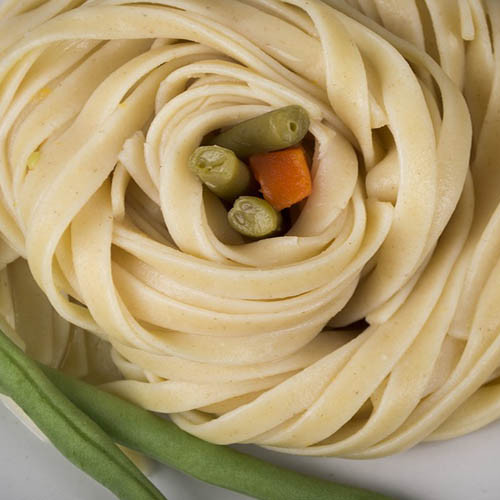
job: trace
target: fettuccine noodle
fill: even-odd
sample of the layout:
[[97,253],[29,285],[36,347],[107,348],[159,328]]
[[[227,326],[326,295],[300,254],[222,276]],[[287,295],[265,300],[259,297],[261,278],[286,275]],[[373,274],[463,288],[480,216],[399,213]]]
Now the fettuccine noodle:
[[[254,443],[288,453],[366,458],[396,453],[421,441],[454,437],[474,430],[500,417],[500,304],[500,3],[493,0],[160,0],[8,0],[0,5],[0,210],[1,312],[12,336],[34,358],[95,383],[150,410],[166,413],[184,430],[213,443]],[[284,235],[248,243],[228,225],[226,207],[186,168],[189,156],[207,134],[288,104],[300,104],[309,113],[315,146],[312,168],[313,189],[291,229]]]

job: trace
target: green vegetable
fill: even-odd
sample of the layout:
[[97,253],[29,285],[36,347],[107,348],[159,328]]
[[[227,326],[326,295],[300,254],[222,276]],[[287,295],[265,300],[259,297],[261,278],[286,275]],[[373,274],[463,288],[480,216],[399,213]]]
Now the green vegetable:
[[206,482],[264,500],[391,500],[386,496],[365,490],[337,484],[321,479],[301,474],[269,463],[226,446],[215,445],[201,440],[183,431],[171,422],[122,399],[102,391],[81,381],[69,377],[56,370],[42,366],[46,375],[63,393],[102,427],[118,443],[144,453],[148,456]]
[[34,363],[0,331],[0,389],[7,395],[14,398],[54,444],[74,463],[110,489],[121,499],[139,500],[164,498],[114,445],[111,440],[147,455],[204,481],[264,500],[391,500],[387,497],[361,489],[335,484],[328,481],[300,474],[239,452],[229,447],[210,444],[186,433],[169,421],[128,402],[51,368]]
[[241,196],[235,202],[232,209],[228,212],[228,220],[231,227],[243,235],[252,238],[262,238],[270,236],[274,234],[281,229],[282,221],[282,215],[272,207],[270,203],[261,198],[249,196]]
[[251,174],[248,168],[242,161],[238,159],[234,152],[228,149],[218,146],[203,146],[196,149],[189,158],[189,167],[201,180],[208,188],[218,196],[226,200],[233,200],[248,191],[251,184],[252,178]]
[[0,331],[0,390],[15,401],[31,418],[47,437],[66,458],[109,489],[119,498],[125,500],[160,500],[165,498],[115,445],[109,436],[92,420],[63,395],[47,378],[37,364],[24,354],[4,333]]
[[293,105],[277,109],[241,123],[220,134],[213,140],[213,144],[227,148],[235,152],[238,157],[244,158],[257,153],[263,153],[287,148],[300,142],[307,133],[309,126],[309,116],[302,106]]

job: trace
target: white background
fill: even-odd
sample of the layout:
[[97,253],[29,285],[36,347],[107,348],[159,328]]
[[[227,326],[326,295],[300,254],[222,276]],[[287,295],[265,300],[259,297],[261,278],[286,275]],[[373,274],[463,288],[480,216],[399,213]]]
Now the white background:
[[[244,449],[274,462],[305,472],[318,475],[331,480],[371,488],[390,495],[399,500],[500,500],[500,421],[472,434],[446,442],[421,444],[409,451],[391,457],[366,461],[355,461],[331,458],[309,458],[281,455],[250,447]],[[5,500],[111,500],[115,497],[68,462],[53,448],[37,439],[0,404],[0,499]],[[169,500],[244,500],[248,497],[208,485],[158,464],[151,478]]]

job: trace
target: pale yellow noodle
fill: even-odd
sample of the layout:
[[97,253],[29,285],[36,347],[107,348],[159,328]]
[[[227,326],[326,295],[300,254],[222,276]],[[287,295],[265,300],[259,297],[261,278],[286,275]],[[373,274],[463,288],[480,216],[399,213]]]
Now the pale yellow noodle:
[[[500,168],[498,151],[500,91],[500,4],[495,0],[153,0],[146,3],[139,0],[8,0],[0,6],[0,303],[2,328],[31,356],[152,410],[168,413],[181,428],[208,441],[223,444],[252,442],[287,453],[367,458],[395,453],[425,440],[446,439],[472,431],[500,417],[500,307]],[[207,134],[288,104],[301,104],[309,113],[315,145],[312,166],[313,191],[287,234],[248,243],[227,224],[226,207],[186,168],[189,156]]]

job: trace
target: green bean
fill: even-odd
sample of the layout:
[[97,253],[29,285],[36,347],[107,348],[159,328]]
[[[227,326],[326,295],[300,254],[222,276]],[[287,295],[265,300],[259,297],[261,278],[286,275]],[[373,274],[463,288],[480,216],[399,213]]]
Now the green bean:
[[281,213],[277,211],[265,200],[257,197],[249,196],[241,196],[235,202],[232,209],[228,212],[228,220],[231,227],[243,235],[248,237],[257,239],[271,236],[281,229],[282,219]]
[[242,161],[238,159],[234,152],[228,149],[218,146],[203,146],[196,149],[189,158],[189,167],[211,191],[221,198],[231,201],[248,191],[251,184],[252,177],[248,168]]
[[162,418],[116,396],[104,392],[79,380],[74,379],[48,367],[42,367],[48,378],[80,408],[101,426],[118,443],[141,452],[150,457],[206,482],[264,500],[391,500],[386,496],[366,490],[333,483],[325,480],[301,474],[272,464],[225,446],[215,445],[201,440],[183,431],[170,421]]
[[160,500],[165,498],[154,486],[116,446],[109,436],[92,420],[75,406],[64,394],[52,384],[37,364],[23,353],[4,333],[0,331],[0,388],[3,393],[13,399],[28,415],[60,452],[74,464],[110,490],[119,498],[125,500]]
[[274,151],[287,148],[300,142],[307,133],[309,126],[309,116],[302,106],[293,105],[277,109],[241,123],[222,133],[213,139],[214,144],[230,149],[240,158],[245,158],[253,154]]

